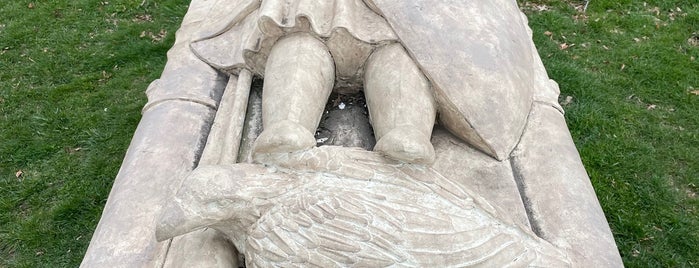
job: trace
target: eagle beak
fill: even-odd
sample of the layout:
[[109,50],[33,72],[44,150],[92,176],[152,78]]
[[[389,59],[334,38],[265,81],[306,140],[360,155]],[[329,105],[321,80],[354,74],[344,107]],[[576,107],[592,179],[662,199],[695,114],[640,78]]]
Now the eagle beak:
[[175,202],[170,202],[164,207],[163,212],[157,222],[156,231],[156,238],[159,242],[181,235],[185,234],[200,228],[202,225],[195,221],[197,215],[190,215]]

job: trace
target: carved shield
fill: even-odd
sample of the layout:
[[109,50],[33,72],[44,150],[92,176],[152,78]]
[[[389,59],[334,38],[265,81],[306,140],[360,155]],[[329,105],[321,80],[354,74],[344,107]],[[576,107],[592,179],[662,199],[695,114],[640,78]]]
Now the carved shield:
[[500,160],[507,158],[522,134],[533,99],[535,77],[531,66],[533,61],[531,38],[527,32],[527,26],[514,0],[465,1],[461,0],[414,0],[410,1],[374,0],[374,5],[388,21],[407,50],[416,61],[433,85],[438,103],[440,122],[455,135],[488,154]]

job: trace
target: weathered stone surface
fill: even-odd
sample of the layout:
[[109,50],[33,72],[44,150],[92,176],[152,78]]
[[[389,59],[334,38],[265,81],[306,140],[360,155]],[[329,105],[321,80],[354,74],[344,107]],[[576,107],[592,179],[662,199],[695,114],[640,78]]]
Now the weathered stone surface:
[[164,203],[177,190],[181,177],[195,167],[200,152],[204,145],[201,130],[206,130],[213,114],[211,109],[203,105],[189,102],[173,101],[159,104],[146,111],[137,129],[120,171],[114,183],[101,218],[81,266],[86,267],[154,267],[163,261],[167,248],[167,243],[159,243],[153,240],[155,219]]
[[545,239],[566,250],[574,263],[581,266],[598,267],[622,267],[623,265],[607,222],[571,137],[562,114],[554,108],[546,105],[535,105],[530,116],[529,122],[521,141],[513,155],[512,161],[515,174],[521,181],[523,194],[535,232]]
[[198,24],[207,14],[210,7],[206,1],[193,1],[177,35],[175,44],[168,54],[168,61],[160,79],[153,82],[147,92],[149,101],[144,108],[143,115],[115,181],[98,225],[80,267],[152,267],[161,266],[166,257],[169,243],[158,243],[154,238],[154,221],[159,213],[165,199],[170,197],[179,186],[181,177],[195,167],[204,146],[207,134],[213,120],[214,110],[224,88],[227,78],[194,55],[189,47],[192,38],[202,30]]
[[262,86],[259,80],[253,82],[248,102],[245,121],[239,147],[238,158],[236,162],[245,163],[252,163],[252,150],[255,141],[262,131]]
[[445,267],[483,266],[487,267],[522,266],[543,267],[566,267],[571,266],[565,254],[524,228],[511,224],[506,215],[501,215],[483,198],[462,188],[428,167],[390,161],[376,153],[363,150],[329,146],[325,146],[290,154],[259,155],[258,159],[273,166],[242,164],[199,167],[185,178],[182,188],[165,209],[157,228],[157,238],[161,240],[207,226],[217,229],[229,236],[238,249],[243,249],[248,267],[259,267],[313,265],[324,267],[394,265],[400,267],[426,266]]
[[[241,68],[249,68],[264,76],[264,66],[271,48],[278,39],[288,33],[307,32],[324,40],[329,38],[330,51],[339,51],[337,44],[347,45],[353,42],[337,42],[333,33],[341,34],[346,31],[357,40],[357,45],[341,48],[342,53],[335,53],[338,70],[353,69],[365,57],[368,46],[378,46],[397,40],[406,48],[433,84],[442,123],[457,136],[499,160],[507,158],[521,134],[533,97],[536,78],[532,67],[536,59],[532,56],[533,46],[524,19],[515,2],[508,0],[486,1],[384,1],[365,1],[368,9],[358,0],[334,0],[334,10],[329,3],[312,5],[304,0],[288,2],[264,1],[258,10],[250,12],[244,19],[240,20],[242,10],[220,2],[215,9],[229,10],[227,28],[208,31],[218,33],[193,44],[194,51],[205,61],[222,70],[234,73]],[[393,32],[371,11],[384,15]],[[346,87],[347,79],[339,79],[340,87]],[[357,55],[356,60],[347,60],[345,55]],[[491,113],[492,107],[499,107],[501,112]]]
[[362,148],[366,150],[372,150],[376,143],[372,127],[369,122],[368,113],[364,96],[361,92],[353,94],[335,94],[331,95],[330,100],[326,106],[326,108],[315,136],[318,146],[331,145]]
[[434,129],[432,139],[437,157],[432,167],[442,175],[465,188],[480,194],[485,199],[519,225],[529,227],[529,220],[520,196],[511,166],[509,161],[499,161],[459,141],[459,139],[440,127]]
[[[275,265],[362,266],[521,266],[554,267],[577,266],[613,267],[622,266],[614,242],[557,104],[558,87],[547,75],[533,45],[525,18],[512,0],[476,1],[427,1],[352,0],[280,2],[269,0],[193,0],[163,73],[148,89],[149,101],[83,262],[82,267],[234,267],[240,252],[250,267]],[[325,114],[325,122],[316,130],[330,91],[353,92],[365,87],[369,117],[356,107]],[[335,144],[368,149],[315,146],[324,130]],[[252,82],[254,73],[265,78],[262,92]],[[441,120],[433,132],[436,111]]]
[[377,141],[374,150],[383,154],[388,157],[412,163],[430,164],[434,162],[434,149],[429,140],[435,120],[436,112],[436,106],[428,81],[407,53],[400,44],[394,43],[377,49],[367,61],[365,73],[365,93],[371,122]]
[[201,155],[200,164],[211,164],[234,163],[237,161],[239,151],[242,138],[248,103],[252,81],[252,74],[247,71],[243,71],[237,76],[230,77],[224,93],[216,111],[220,116],[216,116],[207,137],[207,144]]
[[172,239],[163,267],[172,268],[194,268],[199,267],[203,268],[226,267],[238,267],[238,255],[236,250],[232,243],[226,237],[216,230],[209,228],[206,228],[181,236]]
[[535,78],[531,67],[534,60],[532,56],[532,43],[525,23],[515,1],[507,0],[469,1],[456,0],[444,1],[421,0],[411,1],[372,0],[376,7],[382,11],[403,44],[433,84],[438,104],[441,123],[455,135],[490,155],[500,160],[506,159],[519,140],[532,102]]

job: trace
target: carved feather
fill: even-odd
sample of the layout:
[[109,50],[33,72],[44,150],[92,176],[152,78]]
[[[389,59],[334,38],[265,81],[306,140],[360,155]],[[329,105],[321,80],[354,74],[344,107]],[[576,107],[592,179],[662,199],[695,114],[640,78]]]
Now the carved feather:
[[[252,178],[240,176],[230,178],[236,186],[235,192],[223,194],[221,198],[230,198],[234,208],[249,206],[261,216],[247,221],[235,220],[237,213],[210,226],[230,235],[245,255],[248,267],[286,267],[307,266],[330,267],[383,267],[387,266],[410,267],[566,267],[571,265],[564,253],[528,230],[515,225],[480,197],[460,187],[429,168],[392,162],[372,152],[334,147],[321,147],[300,153],[263,156],[263,161],[273,164],[279,168],[262,169],[257,166],[254,170],[267,170],[268,175],[258,173]],[[249,164],[219,167],[228,170],[225,174],[248,174],[235,169],[249,169]],[[230,222],[252,222],[248,227],[240,228]]]

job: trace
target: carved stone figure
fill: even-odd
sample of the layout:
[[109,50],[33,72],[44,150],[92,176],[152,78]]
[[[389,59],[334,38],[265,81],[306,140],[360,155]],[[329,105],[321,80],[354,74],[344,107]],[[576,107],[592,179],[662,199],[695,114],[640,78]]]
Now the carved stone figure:
[[[549,80],[531,40],[525,18],[513,0],[464,1],[312,0],[193,0],[162,75],[148,88],[149,101],[82,265],[86,267],[230,267],[244,264],[251,267],[302,266],[335,267],[347,266],[526,267],[618,267],[622,265],[610,231],[565,124],[555,82]],[[326,103],[331,94],[361,94],[365,95],[368,117],[356,112],[342,120],[327,115]],[[365,131],[327,142],[315,136],[321,120],[332,120],[323,131],[338,135],[353,131],[369,120],[373,129],[373,137]],[[252,89],[254,77],[262,78],[262,91]],[[346,147],[361,144],[365,149]]]
[[[442,125],[458,137],[495,158],[504,159],[514,147],[524,127],[534,94],[534,80],[521,84],[520,78],[535,80],[533,50],[524,26],[498,17],[509,17],[520,23],[522,16],[514,3],[508,0],[466,3],[455,1],[436,3],[429,1],[410,3],[393,3],[389,1],[338,0],[328,1],[271,1],[240,0],[236,1],[219,1],[202,23],[205,33],[191,44],[193,52],[215,68],[235,74],[242,68],[265,77],[265,90],[263,122],[265,129],[279,128],[283,131],[264,132],[259,142],[262,151],[308,148],[316,144],[310,135],[300,135],[302,131],[314,133],[322,108],[333,86],[346,90],[363,86],[377,140],[377,150],[395,158],[415,162],[432,162],[433,150],[428,141],[438,107]],[[484,19],[469,23],[451,24],[450,20],[458,22],[459,17],[477,16]],[[434,49],[434,40],[443,39],[443,49]],[[446,29],[457,34],[454,38],[443,34]],[[498,106],[498,113],[483,113]],[[421,73],[420,67],[431,80],[431,85]],[[271,133],[290,133],[285,138]],[[412,142],[404,141],[406,135],[412,138]],[[378,14],[389,14],[385,19]]]
[[271,170],[260,165],[243,164],[219,166],[200,166],[191,173],[173,201],[166,208],[155,234],[162,240],[204,227],[215,228],[230,237],[234,245],[245,254],[247,267],[267,267],[291,265],[326,267],[354,266],[359,267],[411,266],[454,267],[478,266],[491,267],[569,267],[570,263],[565,253],[521,226],[514,223],[477,195],[470,193],[427,167],[388,161],[377,154],[334,146],[323,146],[303,152],[275,155],[263,161],[284,163],[283,170]]

